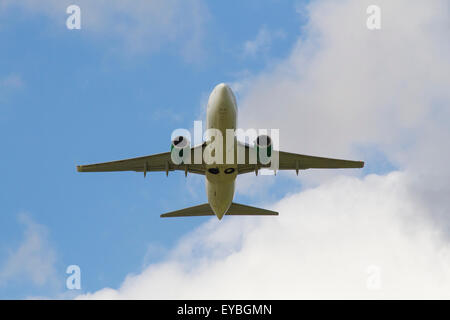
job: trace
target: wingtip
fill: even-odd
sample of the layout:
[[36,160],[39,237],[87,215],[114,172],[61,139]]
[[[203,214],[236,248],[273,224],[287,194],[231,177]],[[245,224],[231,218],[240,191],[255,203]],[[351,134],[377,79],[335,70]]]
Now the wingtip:
[[77,165],[79,166],[76,166],[77,172],[83,172],[83,169],[81,165]]

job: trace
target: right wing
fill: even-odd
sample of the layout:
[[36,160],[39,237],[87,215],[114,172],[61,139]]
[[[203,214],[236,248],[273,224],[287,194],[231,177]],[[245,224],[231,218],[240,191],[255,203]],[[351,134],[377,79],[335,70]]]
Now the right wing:
[[[292,170],[321,169],[357,168],[363,168],[365,162],[321,157],[277,151],[272,151],[272,159],[278,158],[278,165],[275,165],[276,170]],[[270,164],[268,165],[263,165],[259,163],[253,164],[249,164],[250,154],[252,151],[256,156],[256,150],[252,146],[241,144],[244,148],[246,163],[242,164],[238,164],[238,173],[241,174],[253,172],[262,168],[271,168]]]
[[279,152],[279,170],[293,170],[300,169],[300,170],[313,168],[324,169],[352,168],[364,168],[364,161],[359,161],[345,160],[329,158],[313,156],[283,152]]
[[[77,172],[100,172],[123,171],[129,171],[144,172],[144,176],[148,172],[153,172],[157,171],[162,172],[166,172],[167,175],[169,171],[179,170],[192,173],[205,174],[205,166],[202,164],[183,164],[177,165],[172,162],[171,156],[171,152],[167,152],[163,153],[141,157],[121,160],[116,161],[77,166]],[[191,162],[193,162],[195,150],[199,147],[203,149],[204,145],[200,145],[190,149],[191,153]]]
[[[271,216],[278,215],[278,212],[273,211],[249,206],[236,203],[233,202],[228,210],[225,215],[236,215],[267,216]],[[205,204],[199,205],[167,213],[161,215],[161,217],[181,217],[204,216],[211,216],[215,215],[210,207],[209,202]]]

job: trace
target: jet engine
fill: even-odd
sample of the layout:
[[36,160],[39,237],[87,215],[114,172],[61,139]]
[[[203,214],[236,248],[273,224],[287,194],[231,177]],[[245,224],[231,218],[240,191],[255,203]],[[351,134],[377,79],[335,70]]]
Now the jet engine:
[[257,151],[257,158],[259,163],[264,164],[269,164],[271,160],[272,150],[272,142],[271,138],[267,135],[261,135],[256,138],[255,144]]
[[176,164],[180,164],[183,163],[184,158],[188,156],[188,152],[190,148],[190,142],[187,137],[180,136],[176,136],[173,140],[171,144],[171,154],[172,162]]

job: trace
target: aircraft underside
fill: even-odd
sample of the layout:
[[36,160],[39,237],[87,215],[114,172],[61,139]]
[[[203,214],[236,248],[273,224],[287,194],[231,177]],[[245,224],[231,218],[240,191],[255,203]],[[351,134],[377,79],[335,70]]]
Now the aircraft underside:
[[[268,216],[279,215],[277,212],[234,203],[235,180],[238,175],[253,172],[258,175],[259,170],[266,168],[274,170],[295,170],[297,174],[302,170],[313,168],[320,169],[363,168],[364,162],[319,157],[285,152],[274,150],[271,138],[266,135],[258,135],[253,146],[238,142],[234,134],[229,136],[230,129],[234,133],[237,121],[237,106],[235,96],[227,85],[222,83],[216,86],[209,97],[207,110],[206,123],[207,130],[213,133],[210,138],[200,145],[191,147],[187,138],[179,136],[172,141],[170,152],[135,158],[96,164],[76,166],[79,172],[95,172],[128,171],[143,172],[144,176],[152,172],[165,172],[168,177],[170,171],[184,171],[185,175],[192,173],[204,175],[208,203],[163,214],[160,217],[184,217],[216,215],[219,220],[225,215],[257,215]],[[221,136],[222,141],[217,138]]]

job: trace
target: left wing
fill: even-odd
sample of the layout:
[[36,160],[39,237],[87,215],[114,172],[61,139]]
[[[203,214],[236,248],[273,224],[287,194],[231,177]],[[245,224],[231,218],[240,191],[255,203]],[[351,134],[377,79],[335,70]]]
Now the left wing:
[[[171,159],[171,152],[167,152],[158,154],[141,157],[121,160],[109,162],[77,166],[77,172],[100,172],[123,171],[129,171],[144,172],[144,177],[147,172],[166,172],[167,175],[169,171],[179,170],[192,173],[205,174],[205,166],[202,164],[182,164],[178,165],[173,163]],[[204,145],[200,145],[190,149],[192,163],[193,161],[196,148],[202,148],[203,150]]]

